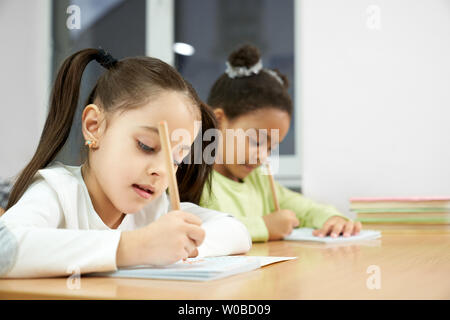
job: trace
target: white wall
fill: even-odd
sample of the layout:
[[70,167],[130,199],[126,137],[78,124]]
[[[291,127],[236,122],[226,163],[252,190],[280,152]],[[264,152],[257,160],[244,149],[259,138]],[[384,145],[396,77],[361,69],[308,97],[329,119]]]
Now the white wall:
[[[301,20],[299,34],[301,45],[300,59],[301,77],[302,140],[303,190],[305,195],[317,200],[330,203],[348,214],[348,198],[359,196],[421,196],[450,195],[450,0],[390,0],[383,1],[339,0],[302,0],[300,8]],[[368,5],[375,5],[380,11],[380,28],[376,30],[376,18]]]
[[9,178],[19,173],[31,158],[37,145],[46,115],[46,109],[49,93],[50,51],[50,0],[31,1],[3,0],[0,3],[0,140],[0,178]]

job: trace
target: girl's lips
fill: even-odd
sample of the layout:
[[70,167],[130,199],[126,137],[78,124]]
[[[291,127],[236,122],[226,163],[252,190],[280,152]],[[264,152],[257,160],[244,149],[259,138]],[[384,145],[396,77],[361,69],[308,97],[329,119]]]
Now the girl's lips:
[[154,189],[152,187],[145,185],[141,185],[133,184],[132,186],[135,192],[139,195],[145,199],[146,199],[150,198],[153,194],[154,193]]

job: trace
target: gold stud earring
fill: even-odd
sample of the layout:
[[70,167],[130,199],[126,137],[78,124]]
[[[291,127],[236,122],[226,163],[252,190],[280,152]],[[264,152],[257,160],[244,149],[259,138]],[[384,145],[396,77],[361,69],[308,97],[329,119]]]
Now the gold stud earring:
[[87,145],[91,150],[91,148],[95,148],[96,146],[96,141],[86,140],[85,145]]

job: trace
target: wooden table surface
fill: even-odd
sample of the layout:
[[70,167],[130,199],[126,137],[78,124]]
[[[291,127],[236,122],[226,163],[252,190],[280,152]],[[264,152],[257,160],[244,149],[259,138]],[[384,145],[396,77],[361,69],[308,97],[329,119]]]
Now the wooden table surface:
[[[254,244],[248,255],[294,256],[298,259],[271,265],[252,271],[222,279],[206,282],[137,279],[81,277],[79,288],[71,289],[66,278],[40,279],[10,279],[0,280],[0,299],[178,299],[415,299],[450,299],[450,232],[384,232],[381,239],[348,244],[334,245],[305,242],[283,241]],[[370,288],[375,276],[379,276],[380,288]],[[376,275],[372,270],[379,271]]]

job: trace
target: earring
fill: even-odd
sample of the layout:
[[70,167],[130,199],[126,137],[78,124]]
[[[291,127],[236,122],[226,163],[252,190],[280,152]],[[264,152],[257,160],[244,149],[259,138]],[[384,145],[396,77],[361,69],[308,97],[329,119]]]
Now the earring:
[[95,148],[96,146],[96,141],[86,140],[85,145],[87,145],[91,150],[91,148]]

